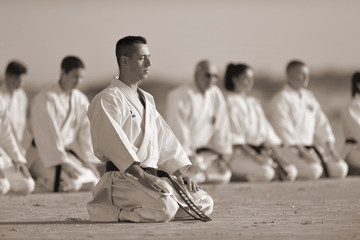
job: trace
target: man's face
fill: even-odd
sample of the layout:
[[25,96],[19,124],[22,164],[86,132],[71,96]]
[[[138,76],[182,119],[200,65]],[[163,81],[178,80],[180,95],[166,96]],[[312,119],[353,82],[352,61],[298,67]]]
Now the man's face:
[[63,89],[64,91],[68,91],[74,89],[81,81],[84,77],[85,70],[82,68],[75,68],[73,69],[67,73],[66,74],[63,70],[61,80]]
[[306,66],[298,66],[291,70],[288,74],[288,79],[289,83],[292,87],[296,89],[305,88],[308,86],[310,73],[309,68]]
[[7,74],[5,79],[7,88],[10,90],[14,90],[20,88],[22,84],[22,78],[23,74],[19,75]]
[[143,80],[147,78],[150,70],[150,66],[152,65],[150,59],[150,53],[148,48],[147,45],[143,44],[134,44],[133,47],[132,55],[131,57],[127,57],[128,61],[128,65],[127,66],[132,76],[138,81]]
[[208,64],[204,66],[199,68],[196,73],[196,77],[195,80],[198,86],[202,92],[204,92],[209,88],[216,83],[218,79],[217,70],[216,66],[212,64]]

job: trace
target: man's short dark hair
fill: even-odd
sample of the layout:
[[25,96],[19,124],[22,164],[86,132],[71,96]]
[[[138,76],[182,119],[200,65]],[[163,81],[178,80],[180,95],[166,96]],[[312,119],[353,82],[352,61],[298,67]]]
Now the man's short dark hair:
[[287,64],[286,73],[288,73],[292,70],[297,67],[303,66],[307,66],[306,65],[303,61],[297,60],[293,60],[291,61]]
[[120,66],[120,60],[121,56],[125,56],[130,57],[132,56],[133,45],[137,43],[143,44],[147,44],[147,40],[144,37],[140,36],[127,36],[123,38],[122,38],[117,42],[115,51],[118,64],[119,68]]
[[78,57],[72,56],[67,56],[62,60],[61,65],[61,69],[64,70],[65,73],[69,73],[71,70],[81,68],[85,68],[84,64],[83,63]]
[[17,61],[12,61],[8,63],[6,70],[6,74],[11,75],[16,75],[18,76],[22,74],[25,74],[27,71],[26,66],[21,63]]

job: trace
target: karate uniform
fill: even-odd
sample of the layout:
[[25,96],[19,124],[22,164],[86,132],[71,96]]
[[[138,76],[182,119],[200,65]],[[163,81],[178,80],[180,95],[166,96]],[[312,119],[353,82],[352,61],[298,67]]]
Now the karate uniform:
[[[169,125],[189,156],[192,156],[196,163],[207,175],[207,181],[217,182],[221,182],[225,183],[230,181],[231,176],[231,172],[229,168],[224,172],[219,171],[214,163],[217,156],[208,152],[201,153],[197,153],[196,150],[202,148],[207,148],[215,151],[220,154],[229,155],[232,153],[232,148],[230,132],[230,127],[225,99],[224,98],[220,89],[215,85],[206,90],[204,94],[200,91],[194,82],[185,84],[170,92],[167,98],[167,105],[166,120]],[[198,182],[202,181],[198,177]]]
[[[22,144],[24,133],[26,126],[26,117],[27,113],[28,101],[25,91],[21,88],[14,90],[12,94],[8,91],[4,82],[0,88],[0,95],[4,102],[8,112],[8,115],[11,121],[11,126],[17,140],[19,144]],[[24,146],[19,146],[22,147]]]
[[[145,103],[145,109],[138,98],[136,93],[128,86],[119,80],[114,79],[109,86],[95,97],[89,106],[88,115],[90,120],[92,141],[95,155],[103,162],[111,161],[119,170],[106,172],[93,190],[94,199],[88,203],[88,211],[92,221],[113,221],[154,222],[168,221],[177,216],[184,214],[179,211],[178,203],[181,199],[167,181],[161,178],[164,184],[170,193],[159,193],[145,187],[133,176],[125,172],[133,163],[137,163],[142,167],[158,168],[172,174],[179,169],[191,165],[189,160],[180,144],[155,107],[153,97],[142,90],[138,90]],[[188,192],[193,202],[208,215],[212,212],[213,200],[206,192],[200,190],[196,193]]]
[[347,105],[342,113],[342,121],[344,133],[346,139],[352,139],[356,141],[356,144],[348,144],[344,145],[343,156],[346,160],[350,168],[353,168],[358,171],[360,170],[360,96],[356,95],[355,97],[351,99]]
[[0,145],[1,149],[0,158],[0,167],[4,172],[6,178],[0,178],[0,194],[5,194],[9,191],[18,193],[26,195],[26,194],[31,193],[34,189],[35,184],[32,178],[26,178],[19,169],[19,172],[10,160],[12,159],[18,162],[26,163],[26,160],[22,154],[18,145],[15,135],[11,126],[11,121],[9,117],[5,102],[4,102],[0,96]]
[[[273,145],[277,146],[281,144],[281,140],[277,135],[268,121],[258,100],[251,96],[243,96],[240,94],[232,92],[228,92],[226,96],[230,120],[232,141],[233,145],[248,145],[259,146],[264,143],[271,146]],[[231,166],[233,176],[244,177],[251,182],[265,182],[270,181],[275,177],[275,172],[273,168],[270,164],[260,163],[256,161],[252,155],[235,147],[232,157]],[[290,166],[284,166],[290,171],[288,175],[291,176],[290,180],[294,180],[297,173],[296,167],[292,165]]]
[[[75,179],[70,178],[63,170],[61,176],[60,190],[67,191],[90,190],[99,180],[92,170],[83,166],[83,163],[96,163],[100,161],[94,156],[91,141],[89,121],[86,116],[87,108],[89,103],[87,97],[77,89],[73,89],[70,94],[64,92],[58,83],[54,83],[43,90],[35,96],[32,102],[30,111],[31,119],[31,132],[35,143],[27,150],[27,157],[29,164],[29,168],[31,173],[37,181],[41,190],[48,190],[52,191],[54,187],[55,171],[55,166],[66,163],[71,165],[80,172],[80,176]],[[71,153],[67,150],[73,151],[77,156]]]
[[[321,150],[325,147],[326,142],[330,142],[334,143],[335,139],[329,122],[312,92],[303,88],[298,91],[286,84],[281,91],[275,95],[271,102],[270,120],[275,130],[278,135],[286,145],[292,145],[309,146],[314,145]],[[293,148],[289,153],[289,160],[298,168],[298,178],[315,179],[319,178],[322,173],[322,168],[320,162],[309,164],[299,157]],[[327,162],[330,177],[342,178],[346,176],[348,167],[346,163],[341,159],[335,160],[331,157],[323,155]],[[316,158],[315,154],[310,148],[310,152]]]

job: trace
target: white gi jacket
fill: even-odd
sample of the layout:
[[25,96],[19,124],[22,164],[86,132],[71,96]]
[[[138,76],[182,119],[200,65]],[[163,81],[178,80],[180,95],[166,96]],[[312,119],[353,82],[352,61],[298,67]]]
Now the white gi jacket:
[[231,131],[233,145],[240,144],[249,144],[257,146],[263,143],[267,143],[273,145],[280,145],[282,140],[278,137],[273,128],[268,121],[265,115],[260,102],[255,98],[251,96],[242,96],[241,94],[232,92],[227,92],[226,98],[228,106],[228,110],[230,119]]
[[[21,162],[26,163],[26,159],[24,157],[21,153],[12,129],[11,124],[11,120],[10,120],[5,102],[0,98],[0,145],[1,149],[0,156],[0,168],[6,168],[12,165],[11,159],[17,161]],[[6,155],[3,154],[6,153]]]
[[159,168],[172,174],[177,170],[191,164],[186,154],[178,141],[166,123],[157,111],[154,102],[153,97],[145,91],[139,89],[140,94],[143,95],[146,107],[145,110],[135,92],[127,85],[117,79],[112,81],[111,84],[94,98],[89,107],[88,116],[90,120],[92,141],[95,154],[102,162],[112,161],[117,166],[120,171],[124,173],[126,169],[135,162],[139,163],[141,167],[146,167]]
[[28,103],[27,96],[23,89],[21,88],[14,90],[12,96],[7,89],[4,82],[0,88],[0,96],[3,100],[8,112],[8,115],[11,121],[11,126],[18,142],[21,143],[23,138],[24,133],[26,126],[26,121],[27,107]]
[[353,98],[352,98],[346,106],[342,114],[342,121],[344,133],[346,138],[350,138],[355,139],[359,144],[360,142],[360,96],[358,95],[357,95]]
[[65,163],[69,161],[66,155],[65,149],[72,149],[83,161],[92,163],[99,162],[94,156],[91,141],[89,121],[86,115],[89,102],[86,96],[80,91],[76,89],[71,90],[71,94],[67,94],[63,91],[58,83],[54,83],[43,90],[35,96],[31,104],[31,128],[32,132],[40,158],[45,167],[50,167]]
[[332,142],[336,141],[329,122],[320,105],[311,91],[303,88],[297,91],[288,85],[285,85],[283,89],[272,99],[270,107],[270,120],[276,132],[285,144],[292,145],[318,145],[323,147],[327,141]]
[[225,100],[220,89],[215,85],[206,90],[206,91],[203,95],[194,82],[187,83],[170,92],[167,98],[166,120],[180,142],[189,156],[194,155],[197,148],[207,147],[223,154],[232,154],[232,147],[230,131],[230,125],[228,117],[227,109]]

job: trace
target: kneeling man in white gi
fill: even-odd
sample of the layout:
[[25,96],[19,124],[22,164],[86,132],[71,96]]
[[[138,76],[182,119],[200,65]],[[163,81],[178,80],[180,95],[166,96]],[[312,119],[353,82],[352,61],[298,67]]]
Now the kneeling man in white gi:
[[[116,45],[116,55],[120,73],[117,79],[112,80],[111,84],[94,98],[89,107],[88,114],[90,121],[92,142],[95,154],[100,160],[107,163],[106,171],[93,191],[93,200],[88,203],[88,211],[92,221],[121,221],[144,222],[163,222],[178,218],[188,217],[189,205],[180,197],[185,193],[203,215],[212,213],[213,201],[211,197],[183,174],[191,163],[181,145],[156,109],[153,97],[148,93],[138,88],[139,81],[146,79],[151,65],[149,49],[145,38],[138,36],[129,36],[119,40]],[[182,189],[183,193],[179,194],[175,189],[175,184]],[[165,177],[165,171],[170,174]]]
[[0,146],[1,150],[0,159],[0,196],[9,192],[22,194],[25,195],[31,193],[34,189],[35,184],[33,179],[32,179],[28,170],[25,165],[27,161],[21,152],[14,132],[11,124],[12,124],[4,101],[0,98]]
[[195,77],[193,82],[186,83],[170,92],[167,98],[167,105],[166,120],[187,153],[193,164],[188,173],[199,183],[205,182],[222,183],[226,183],[230,181],[231,175],[231,171],[227,161],[232,152],[232,147],[230,127],[226,104],[224,97],[221,91],[215,84],[218,79],[216,66],[208,61],[205,60],[198,63],[195,70]]
[[27,155],[30,172],[37,181],[36,191],[67,191],[90,190],[98,182],[99,178],[97,170],[93,165],[101,162],[94,156],[91,142],[90,129],[90,125],[86,114],[89,102],[86,96],[80,91],[75,88],[84,76],[84,65],[79,58],[73,56],[69,56],[64,58],[61,64],[61,75],[59,81],[50,85],[35,96],[32,102],[30,111],[31,117],[31,131],[33,138],[32,145],[28,148]]
[[288,82],[279,93],[274,96],[271,103],[270,119],[275,130],[285,145],[292,146],[288,152],[288,160],[296,166],[298,171],[298,178],[309,179],[318,179],[323,173],[329,177],[342,178],[347,175],[348,167],[344,160],[340,156],[335,147],[335,138],[330,124],[320,105],[311,91],[306,89],[309,82],[309,69],[302,61],[291,61],[288,65],[286,70]]

